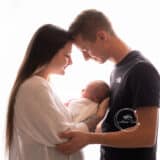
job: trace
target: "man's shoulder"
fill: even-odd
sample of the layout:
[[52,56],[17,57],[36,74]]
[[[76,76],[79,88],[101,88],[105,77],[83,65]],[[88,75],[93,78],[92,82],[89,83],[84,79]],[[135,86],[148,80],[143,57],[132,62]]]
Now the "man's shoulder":
[[140,61],[136,63],[135,64],[130,70],[130,74],[132,74],[136,75],[141,76],[145,74],[149,74],[150,76],[155,75],[159,76],[159,74],[157,70],[150,62],[144,61]]

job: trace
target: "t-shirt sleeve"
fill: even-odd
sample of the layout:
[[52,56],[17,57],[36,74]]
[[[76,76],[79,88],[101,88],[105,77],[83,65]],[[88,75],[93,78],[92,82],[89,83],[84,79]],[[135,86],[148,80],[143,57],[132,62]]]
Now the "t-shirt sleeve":
[[17,104],[15,110],[15,122],[20,130],[26,134],[39,143],[44,144],[48,146],[55,146],[55,144],[58,144],[66,141],[66,139],[60,139],[58,135],[61,132],[70,129],[83,130],[83,131],[88,129],[84,123],[75,124],[69,121],[67,117],[68,116],[64,114],[62,108],[61,110],[59,106],[57,106],[56,100],[46,86],[41,85],[37,87],[29,87],[31,86],[23,87],[21,88],[17,96]]
[[132,99],[132,103],[135,108],[139,107],[156,106],[160,106],[160,78],[159,74],[156,70],[151,64],[142,62],[144,63],[142,63],[136,64],[131,70],[128,77],[129,88]]

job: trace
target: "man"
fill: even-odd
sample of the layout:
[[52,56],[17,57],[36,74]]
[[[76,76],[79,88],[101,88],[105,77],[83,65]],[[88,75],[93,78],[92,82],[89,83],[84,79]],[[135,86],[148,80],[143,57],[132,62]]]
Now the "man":
[[100,63],[104,63],[105,61],[110,60],[116,64],[111,76],[111,81],[110,83],[111,91],[108,114],[105,118],[102,125],[102,133],[96,133],[92,132],[86,133],[73,131],[61,133],[61,137],[70,139],[67,143],[57,146],[59,150],[66,154],[69,154],[76,151],[89,144],[101,144],[101,160],[156,160],[156,154],[157,131],[158,125],[158,112],[160,93],[160,77],[154,66],[137,51],[131,50],[115,33],[107,17],[101,12],[94,10],[86,10],[80,14],[70,26],[69,31],[73,36],[75,45],[81,50],[86,60],[93,59]]

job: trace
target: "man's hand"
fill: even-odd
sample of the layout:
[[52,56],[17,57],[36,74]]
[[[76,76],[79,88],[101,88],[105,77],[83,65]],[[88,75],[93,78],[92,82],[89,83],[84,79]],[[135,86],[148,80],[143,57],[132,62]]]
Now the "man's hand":
[[65,138],[69,139],[69,141],[62,144],[58,144],[56,147],[56,149],[65,154],[71,154],[79,150],[85,146],[89,143],[89,138],[88,133],[76,131],[64,131],[66,132],[62,132],[60,135],[61,138]]
[[104,117],[108,108],[109,100],[109,98],[105,98],[99,105],[96,115],[97,115],[98,119],[102,120]]

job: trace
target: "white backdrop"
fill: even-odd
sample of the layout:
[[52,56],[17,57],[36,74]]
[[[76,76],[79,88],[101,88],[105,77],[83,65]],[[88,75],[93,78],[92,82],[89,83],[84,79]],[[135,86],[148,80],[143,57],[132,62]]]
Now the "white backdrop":
[[[160,29],[160,21],[158,17],[160,13],[158,0],[123,0],[119,1],[117,0],[84,0],[86,1],[78,0],[34,0],[0,0],[0,18],[1,22],[0,33],[1,50],[0,55],[0,71],[1,75],[0,92],[0,145],[0,160],[7,160],[7,156],[5,156],[4,146],[6,113],[8,96],[18,68],[21,62],[30,39],[36,29],[41,25],[45,23],[53,23],[67,29],[69,25],[77,14],[83,10],[93,8],[103,11],[110,19],[116,32],[130,47],[141,51],[157,68],[160,72],[160,49],[159,45]],[[111,63],[107,62],[106,64],[100,65],[93,62],[84,62],[84,61],[79,51],[73,46],[73,65],[67,69],[65,77],[58,77],[57,75],[53,81],[58,93],[64,101],[70,98],[77,97],[81,88],[89,81],[95,79],[105,79],[108,83],[110,73],[113,66]],[[85,148],[85,155],[86,159],[90,159],[92,154],[92,159],[95,160],[99,157],[99,145],[93,145]],[[157,150],[160,154],[160,145]],[[159,146],[160,142],[158,142]]]

